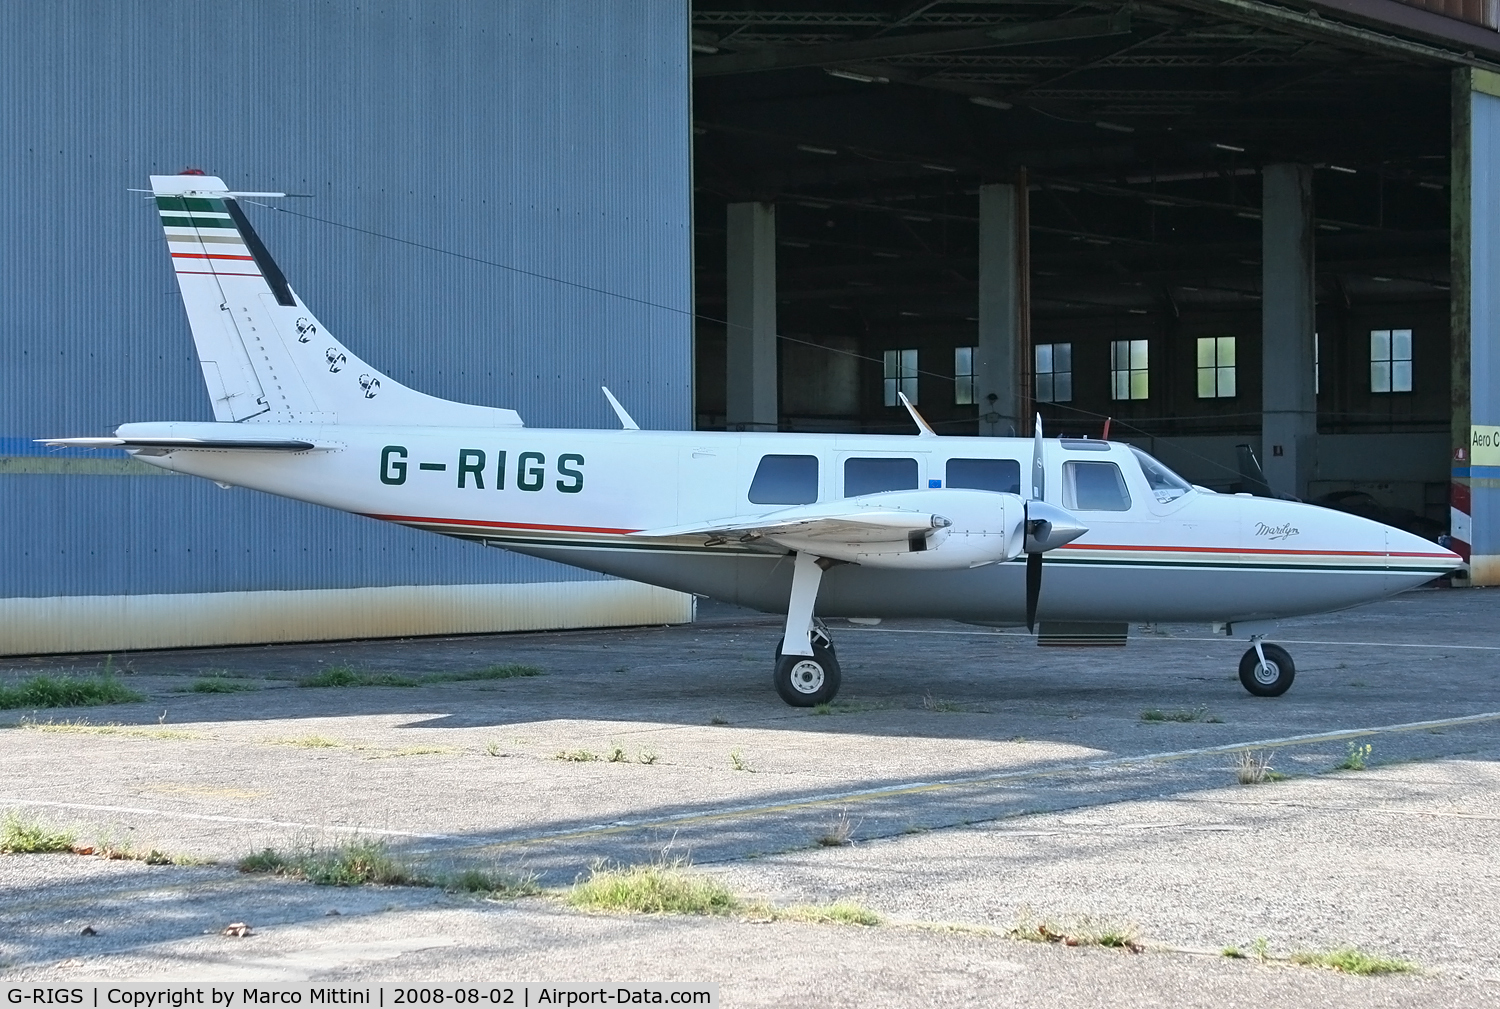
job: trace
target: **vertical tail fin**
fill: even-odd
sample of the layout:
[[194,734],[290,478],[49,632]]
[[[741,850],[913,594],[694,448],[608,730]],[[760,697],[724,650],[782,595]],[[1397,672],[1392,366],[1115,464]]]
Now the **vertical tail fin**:
[[512,410],[456,403],[417,392],[376,371],[330,335],[296,295],[226,185],[218,178],[200,175],[152,176],[150,180],[217,422],[298,422],[451,426],[521,426],[520,417]]

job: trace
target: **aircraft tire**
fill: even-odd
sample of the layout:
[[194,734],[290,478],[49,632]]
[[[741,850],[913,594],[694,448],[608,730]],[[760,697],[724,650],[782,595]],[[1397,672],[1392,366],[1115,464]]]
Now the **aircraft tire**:
[[776,691],[787,704],[796,707],[811,707],[831,701],[836,695],[841,683],[841,671],[836,658],[830,649],[815,645],[813,656],[782,655],[777,658],[773,680]]
[[1246,651],[1239,664],[1239,679],[1247,691],[1256,696],[1271,697],[1283,695],[1291,686],[1295,676],[1295,666],[1289,653],[1278,645],[1262,643],[1267,667],[1262,668],[1259,657],[1253,647]]

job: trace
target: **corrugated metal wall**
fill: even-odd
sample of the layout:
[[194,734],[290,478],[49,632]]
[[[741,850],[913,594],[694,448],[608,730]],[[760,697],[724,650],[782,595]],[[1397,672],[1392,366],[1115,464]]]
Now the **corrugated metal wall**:
[[17,460],[33,437],[106,433],[123,421],[212,419],[154,209],[129,189],[147,187],[147,175],[199,167],[241,189],[311,193],[288,209],[569,282],[560,283],[252,206],[247,211],[300,295],[340,339],[399,380],[438,396],[517,409],[529,426],[614,426],[598,385],[608,384],[644,426],[681,429],[691,425],[689,85],[686,0],[309,2],[305,0],[60,0],[0,6],[0,394],[0,564],[0,598],[584,579],[569,569],[183,477],[110,475],[53,459]]

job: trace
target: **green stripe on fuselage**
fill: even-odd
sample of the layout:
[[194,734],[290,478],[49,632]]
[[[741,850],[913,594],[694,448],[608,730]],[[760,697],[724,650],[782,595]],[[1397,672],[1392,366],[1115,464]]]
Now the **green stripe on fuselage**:
[[211,218],[199,216],[163,216],[161,220],[164,227],[206,228],[234,230],[236,226],[230,218]]

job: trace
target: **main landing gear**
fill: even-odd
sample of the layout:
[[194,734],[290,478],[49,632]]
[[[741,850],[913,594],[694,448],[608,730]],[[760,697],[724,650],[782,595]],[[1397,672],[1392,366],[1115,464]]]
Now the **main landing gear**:
[[1295,666],[1291,657],[1286,650],[1277,645],[1264,643],[1260,635],[1252,636],[1252,647],[1244,653],[1239,664],[1239,678],[1245,689],[1254,695],[1268,697],[1280,696],[1290,688],[1295,676]]
[[828,631],[812,616],[822,572],[831,564],[827,560],[805,552],[798,552],[795,557],[785,634],[777,650],[773,683],[778,693],[787,704],[799,707],[810,707],[831,701],[837,694],[841,681],[841,672]]

